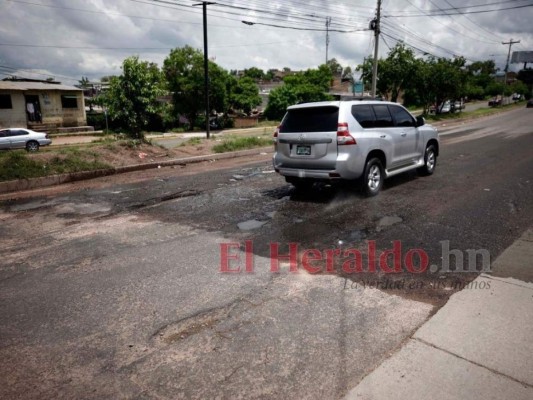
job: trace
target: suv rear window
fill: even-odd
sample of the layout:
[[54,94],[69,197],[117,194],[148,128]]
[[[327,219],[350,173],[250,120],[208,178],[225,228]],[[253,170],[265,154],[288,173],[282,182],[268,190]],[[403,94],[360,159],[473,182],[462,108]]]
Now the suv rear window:
[[280,128],[280,132],[326,132],[337,131],[338,125],[338,117],[339,111],[338,107],[328,106],[324,107],[315,107],[289,110],[282,123]]

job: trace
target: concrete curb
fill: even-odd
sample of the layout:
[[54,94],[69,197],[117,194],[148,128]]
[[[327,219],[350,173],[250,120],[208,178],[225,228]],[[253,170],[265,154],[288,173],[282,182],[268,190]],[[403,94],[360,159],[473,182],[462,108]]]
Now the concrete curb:
[[73,132],[50,133],[47,135],[52,138],[68,137],[89,136],[103,136],[104,132],[101,130],[98,130],[94,131]]
[[265,147],[233,152],[213,154],[182,158],[167,160],[159,162],[153,162],[142,164],[137,164],[99,170],[91,171],[87,171],[43,177],[0,182],[0,194],[20,191],[33,189],[89,179],[136,171],[180,165],[184,165],[214,160],[219,160],[235,158],[254,155],[262,153],[273,153],[273,147]]

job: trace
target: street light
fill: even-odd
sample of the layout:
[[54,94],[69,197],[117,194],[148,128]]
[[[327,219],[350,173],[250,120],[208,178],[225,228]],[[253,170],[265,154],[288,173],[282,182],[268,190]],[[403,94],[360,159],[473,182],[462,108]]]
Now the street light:
[[208,140],[210,137],[210,121],[209,90],[209,85],[208,66],[209,62],[208,57],[208,47],[207,24],[207,5],[217,4],[213,2],[202,1],[204,2],[192,5],[197,6],[202,5],[203,9],[203,25],[204,47],[204,83],[205,99],[205,103],[206,111],[205,109],[206,127],[206,136]]

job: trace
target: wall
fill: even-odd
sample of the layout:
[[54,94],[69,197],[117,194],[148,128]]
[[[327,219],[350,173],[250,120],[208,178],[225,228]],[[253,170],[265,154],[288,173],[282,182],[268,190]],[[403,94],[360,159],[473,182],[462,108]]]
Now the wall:
[[0,109],[0,128],[21,127],[27,127],[27,119],[25,109],[25,101],[24,96],[22,92],[16,91],[6,91],[2,90],[1,94],[11,94],[12,109]]
[[[38,91],[34,90],[22,91],[16,91],[2,90],[0,94],[11,94],[12,109],[0,109],[0,127],[4,128],[11,127],[27,127],[27,119],[25,99],[25,95],[38,95],[41,109],[42,119],[43,124],[59,127],[69,127],[86,126],[85,106],[83,92],[79,91]],[[63,109],[61,99],[61,95],[76,96],[77,100],[77,108],[73,109],[67,108]]]
[[256,117],[237,117],[235,118],[234,119],[234,127],[237,128],[247,128],[256,127],[258,124],[258,118]]
[[[55,125],[59,127],[86,126],[86,122],[85,107],[83,93],[80,91],[75,92],[61,91],[44,91],[39,93],[39,99],[41,107],[43,124]],[[77,108],[73,109],[67,108],[62,108],[61,95],[72,96],[76,96],[77,100]],[[37,94],[32,91],[28,91],[27,94]]]

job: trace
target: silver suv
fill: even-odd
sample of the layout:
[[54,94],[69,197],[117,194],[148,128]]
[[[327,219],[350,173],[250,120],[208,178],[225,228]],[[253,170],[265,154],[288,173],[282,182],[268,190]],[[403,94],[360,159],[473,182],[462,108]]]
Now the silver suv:
[[377,101],[333,101],[327,102],[305,103],[289,107],[280,125],[274,134],[275,150],[273,161],[275,171],[286,177],[286,181],[299,188],[307,188],[317,181],[360,180],[363,192],[370,197],[379,193],[384,179],[416,168],[422,175],[430,175],[434,172],[439,151],[439,138],[437,130],[430,125],[426,125],[422,117],[415,118],[403,107],[396,103]]

